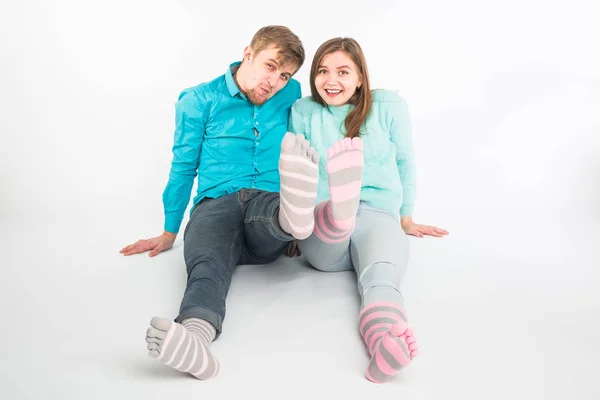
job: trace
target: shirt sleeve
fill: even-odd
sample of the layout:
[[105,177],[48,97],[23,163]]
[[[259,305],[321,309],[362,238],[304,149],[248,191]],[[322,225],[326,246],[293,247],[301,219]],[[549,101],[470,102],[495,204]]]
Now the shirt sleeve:
[[205,116],[197,96],[193,90],[187,90],[182,92],[175,105],[176,115],[175,121],[174,144],[172,148],[173,157],[168,182],[163,193],[163,200],[165,219],[164,230],[168,232],[177,233],[180,228],[185,211],[189,203],[192,189],[199,165],[201,149],[205,131]]
[[414,208],[416,193],[416,167],[410,118],[407,104],[401,97],[394,101],[387,102],[389,112],[391,117],[390,130],[391,141],[396,146],[396,162],[403,190],[403,199],[400,211],[400,216],[412,216]]

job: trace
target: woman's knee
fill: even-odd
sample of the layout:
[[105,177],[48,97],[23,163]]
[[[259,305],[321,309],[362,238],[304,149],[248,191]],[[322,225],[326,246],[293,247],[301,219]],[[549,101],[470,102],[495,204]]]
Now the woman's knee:
[[385,261],[379,261],[366,266],[360,273],[359,280],[365,289],[377,286],[391,286],[398,289],[404,273],[404,268],[399,265]]
[[311,266],[316,269],[323,272],[337,272],[344,271],[352,269],[352,265],[348,253],[345,253],[340,259],[333,261],[327,259],[316,254],[307,254],[303,253],[305,257]]

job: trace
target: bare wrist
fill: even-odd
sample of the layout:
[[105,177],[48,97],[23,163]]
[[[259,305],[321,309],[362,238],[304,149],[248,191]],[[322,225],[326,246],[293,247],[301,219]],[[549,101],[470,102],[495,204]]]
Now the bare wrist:
[[164,230],[163,235],[172,240],[175,240],[177,235],[178,234],[174,233],[165,231]]
[[402,225],[409,224],[413,222],[411,216],[401,216],[401,223]]

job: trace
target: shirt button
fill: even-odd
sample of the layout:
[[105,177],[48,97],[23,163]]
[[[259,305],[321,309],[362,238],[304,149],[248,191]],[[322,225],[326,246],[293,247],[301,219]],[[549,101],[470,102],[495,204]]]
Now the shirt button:
[[259,123],[257,120],[255,123],[258,127]]

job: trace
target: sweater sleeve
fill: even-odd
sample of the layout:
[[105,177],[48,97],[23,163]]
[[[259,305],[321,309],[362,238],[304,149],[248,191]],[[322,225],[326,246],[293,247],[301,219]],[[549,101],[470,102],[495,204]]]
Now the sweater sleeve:
[[291,107],[288,123],[288,131],[297,134],[303,134],[310,142],[309,134],[309,130],[307,129],[303,115],[301,111],[302,108],[299,100]]
[[414,208],[416,193],[416,168],[411,128],[410,118],[407,104],[403,98],[397,96],[393,101],[386,102],[388,109],[390,125],[390,134],[391,140],[396,148],[396,161],[399,174],[403,189],[403,199],[400,211],[400,216],[412,216]]

